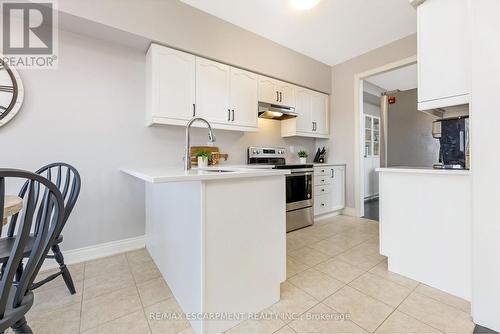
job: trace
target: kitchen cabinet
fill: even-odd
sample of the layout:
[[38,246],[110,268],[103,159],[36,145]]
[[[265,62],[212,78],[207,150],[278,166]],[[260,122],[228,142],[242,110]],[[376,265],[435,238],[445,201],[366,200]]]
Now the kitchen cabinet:
[[[190,54],[152,43],[147,55],[146,69],[148,125],[161,124],[185,126],[190,119],[195,116],[202,117],[208,120],[214,129],[220,129],[240,131],[257,131],[258,85],[260,76],[254,73],[246,71]],[[200,123],[194,123],[194,127],[205,127]]]
[[282,137],[298,136],[320,138],[329,138],[329,120],[328,95],[310,90],[305,88],[301,88],[297,87],[295,92],[296,100],[296,106],[295,110],[298,115],[298,117],[282,121]]
[[264,76],[261,76],[259,82],[259,101],[274,104],[291,107],[295,107],[295,86],[291,84],[287,83]]
[[224,124],[230,122],[231,117],[229,110],[230,66],[198,57],[196,59],[196,116],[203,117],[211,122]]
[[314,215],[317,216],[334,213],[345,208],[345,165],[323,165],[314,167]]
[[153,44],[149,50],[147,56],[147,107],[149,123],[161,123],[168,119],[174,124],[184,124],[194,115],[195,109],[195,56],[183,52]]
[[254,73],[232,67],[231,66],[230,73],[230,113],[228,118],[230,123],[241,126],[257,128],[257,121],[256,112],[258,108],[258,90],[259,76]]
[[[469,45],[468,0],[425,0],[417,8],[418,58],[418,110],[424,110],[447,107],[469,103],[470,86]],[[446,21],[442,20],[446,16]]]

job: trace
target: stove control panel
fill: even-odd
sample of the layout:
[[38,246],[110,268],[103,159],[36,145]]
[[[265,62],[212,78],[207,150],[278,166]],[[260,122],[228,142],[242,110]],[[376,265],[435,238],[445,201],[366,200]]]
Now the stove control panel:
[[256,158],[254,157],[263,158],[285,158],[286,156],[286,149],[284,148],[278,148],[258,147],[249,147],[248,150],[248,154],[249,158]]

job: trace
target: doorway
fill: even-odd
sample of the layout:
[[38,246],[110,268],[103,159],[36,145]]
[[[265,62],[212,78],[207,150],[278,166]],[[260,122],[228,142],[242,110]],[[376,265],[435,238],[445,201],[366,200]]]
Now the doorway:
[[[356,75],[354,79],[355,91],[355,137],[356,145],[355,149],[356,153],[355,166],[355,190],[356,202],[355,207],[357,216],[377,220],[379,215],[378,173],[376,171],[377,168],[386,166],[384,154],[387,149],[387,143],[382,139],[387,136],[386,130],[383,126],[384,122],[384,116],[382,110],[383,106],[382,101],[384,97],[383,93],[389,90],[376,84],[378,82],[377,76],[400,69],[415,65],[417,60],[415,56],[365,72]],[[374,86],[378,89],[370,94],[370,90]],[[365,94],[365,91],[372,96],[371,98]]]

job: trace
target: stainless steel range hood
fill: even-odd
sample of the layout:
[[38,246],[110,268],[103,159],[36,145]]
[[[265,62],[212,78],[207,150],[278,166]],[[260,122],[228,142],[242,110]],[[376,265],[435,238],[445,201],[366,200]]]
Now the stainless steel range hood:
[[283,120],[297,117],[299,115],[295,112],[295,108],[267,103],[259,102],[258,107],[258,117],[261,118],[279,120]]

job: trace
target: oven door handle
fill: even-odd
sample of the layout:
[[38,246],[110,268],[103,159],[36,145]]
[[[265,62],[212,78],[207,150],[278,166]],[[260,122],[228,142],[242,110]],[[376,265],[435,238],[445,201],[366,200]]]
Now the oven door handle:
[[292,171],[291,174],[286,175],[287,177],[302,176],[306,176],[313,175],[313,172],[309,171],[307,171],[297,170],[297,172]]

